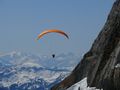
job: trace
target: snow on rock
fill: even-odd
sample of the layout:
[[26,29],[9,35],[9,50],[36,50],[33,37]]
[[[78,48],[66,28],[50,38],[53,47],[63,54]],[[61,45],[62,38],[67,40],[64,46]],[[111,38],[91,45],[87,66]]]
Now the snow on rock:
[[80,82],[79,82],[73,85],[69,88],[66,90],[104,90],[102,89],[97,89],[94,87],[87,87],[87,78],[82,79]]
[[120,68],[120,63],[116,65],[115,68]]

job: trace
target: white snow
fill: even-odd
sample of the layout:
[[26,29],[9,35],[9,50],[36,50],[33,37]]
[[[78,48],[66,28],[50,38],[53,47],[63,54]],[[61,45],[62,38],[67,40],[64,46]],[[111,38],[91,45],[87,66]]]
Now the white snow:
[[39,64],[32,62],[26,62],[22,64],[24,68],[25,67],[38,67],[36,68],[44,67]]
[[118,64],[114,67],[116,68],[120,68],[120,64]]
[[[28,71],[30,70],[25,71],[27,70],[21,70],[21,69],[23,65],[21,66],[16,67],[16,69],[14,68],[9,70],[11,71],[9,72],[4,73],[4,75],[9,75],[7,74],[13,73],[12,76],[11,76],[8,78],[2,78],[2,82],[0,82],[0,85],[3,85],[5,87],[9,87],[13,84],[18,84],[19,86],[25,83],[31,82],[31,80],[43,79],[45,81],[50,84],[51,83],[53,83],[56,79],[60,77],[60,78],[64,78],[65,76],[65,74],[66,76],[68,72],[64,71],[66,72],[62,71],[56,71],[58,72],[45,69],[41,70],[35,72],[34,70]],[[26,64],[32,66],[33,64],[32,65],[30,64]]]
[[69,88],[66,90],[80,90],[78,89],[83,90],[104,90],[102,89],[96,89],[96,87],[87,87],[87,78],[82,79],[80,82],[79,82],[73,85]]
[[14,84],[18,84],[19,86],[26,83],[31,82],[34,80],[43,80],[49,84],[58,81],[58,82],[63,79],[69,74],[79,61],[76,56],[67,55],[63,54],[65,55],[56,56],[55,60],[52,60],[52,58],[48,56],[40,56],[32,54],[25,53],[13,51],[14,52],[8,53],[7,53],[0,55],[1,61],[0,59],[1,64],[10,64],[9,67],[6,67],[6,66],[2,69],[0,69],[0,73],[2,74],[3,72],[4,77],[1,77],[0,85],[5,87],[9,87]]

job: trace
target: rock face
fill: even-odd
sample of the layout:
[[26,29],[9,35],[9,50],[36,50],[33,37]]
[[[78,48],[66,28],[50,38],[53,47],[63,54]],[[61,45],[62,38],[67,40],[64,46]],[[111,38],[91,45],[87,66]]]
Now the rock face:
[[71,74],[60,83],[55,86],[50,89],[52,90],[67,90],[65,89],[76,83],[85,77],[89,78],[87,80],[88,86],[93,87],[99,88],[103,88],[103,90],[120,90],[120,0],[116,0],[116,2],[114,3],[110,13],[108,16],[107,20],[103,28],[98,36],[94,42],[90,50],[86,53],[81,61],[76,67]]

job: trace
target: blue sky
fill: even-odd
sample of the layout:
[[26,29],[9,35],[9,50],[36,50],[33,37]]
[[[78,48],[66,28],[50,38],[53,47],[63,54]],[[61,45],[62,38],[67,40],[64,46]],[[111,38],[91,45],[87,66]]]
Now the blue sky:
[[[36,53],[46,54],[53,53],[67,53],[72,52],[76,54],[83,54],[89,50],[94,40],[95,39],[102,28],[104,24],[109,13],[113,3],[116,0],[0,0],[0,52],[5,52],[18,51]],[[35,39],[39,33],[40,33],[45,29],[60,29],[64,31],[69,35],[70,39],[68,40],[61,36],[57,34],[50,34],[45,36],[40,40],[37,42],[35,42]]]

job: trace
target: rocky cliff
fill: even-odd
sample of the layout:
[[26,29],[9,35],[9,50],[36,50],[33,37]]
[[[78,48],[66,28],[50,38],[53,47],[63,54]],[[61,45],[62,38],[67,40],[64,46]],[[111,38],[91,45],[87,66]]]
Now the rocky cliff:
[[94,42],[90,50],[86,53],[81,61],[76,67],[71,74],[60,83],[53,87],[51,90],[64,90],[79,81],[85,77],[87,77],[87,80],[88,86],[92,87],[103,88],[103,90],[120,90],[120,0],[116,0],[116,2],[114,3],[109,15],[108,16],[107,20],[103,28]]

